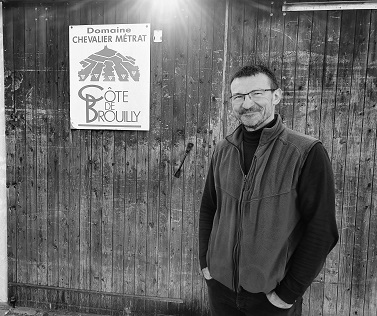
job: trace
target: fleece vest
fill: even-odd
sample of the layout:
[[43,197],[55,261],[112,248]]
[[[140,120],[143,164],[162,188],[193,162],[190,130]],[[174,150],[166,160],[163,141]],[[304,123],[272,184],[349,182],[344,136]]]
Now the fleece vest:
[[244,174],[242,166],[242,130],[241,126],[217,145],[212,158],[215,185],[217,200],[217,209],[214,219],[207,252],[207,263],[212,277],[226,286],[238,292],[241,288],[253,293],[263,292],[267,293],[274,289],[284,277],[289,265],[289,260],[299,242],[303,232],[303,225],[300,219],[300,212],[297,207],[297,186],[302,167],[310,150],[318,140],[306,135],[298,133],[284,126],[279,115],[276,124],[270,128],[264,128],[248,174]]

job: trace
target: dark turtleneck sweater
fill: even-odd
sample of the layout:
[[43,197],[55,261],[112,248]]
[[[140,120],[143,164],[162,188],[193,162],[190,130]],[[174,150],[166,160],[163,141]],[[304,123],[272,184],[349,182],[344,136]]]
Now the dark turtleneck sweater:
[[258,146],[261,135],[264,128],[270,128],[274,126],[277,120],[277,117],[275,116],[274,120],[262,128],[258,130],[254,131],[247,131],[244,125],[242,125],[243,137],[243,156],[244,160],[243,165],[245,174],[247,174],[250,168],[252,161],[253,157]]
[[[324,259],[318,256],[317,237],[316,231],[322,234],[328,234],[329,238],[338,234],[336,226],[332,226],[330,231],[323,231],[323,221],[327,219],[326,214],[330,214],[335,209],[335,194],[333,174],[330,160],[326,151],[321,142],[317,143],[311,149],[304,164],[299,180],[297,189],[299,210],[303,221],[310,224],[309,231],[314,233],[307,234],[301,241],[292,258],[293,263],[290,267],[286,276],[276,288],[275,291],[278,296],[287,303],[293,303],[298,297],[302,295],[313,280],[313,271],[319,272],[324,263]],[[206,256],[213,219],[216,211],[216,191],[214,185],[214,178],[212,165],[210,165],[201,203],[199,229],[199,255],[200,265],[202,269],[207,267]],[[249,171],[254,154],[258,146],[263,128],[257,131],[249,132],[243,127],[243,148],[244,170],[245,174]],[[272,127],[276,122],[276,118],[264,128]]]

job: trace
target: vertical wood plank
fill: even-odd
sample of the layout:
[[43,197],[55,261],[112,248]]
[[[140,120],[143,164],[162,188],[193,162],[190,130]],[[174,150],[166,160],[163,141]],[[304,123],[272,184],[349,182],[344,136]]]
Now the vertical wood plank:
[[333,154],[335,161],[334,171],[336,191],[336,206],[341,208],[341,214],[340,229],[341,233],[339,242],[340,250],[338,298],[337,301],[337,314],[348,314],[350,310],[350,295],[352,272],[352,264],[351,249],[354,236],[354,202],[356,198],[357,179],[356,175],[357,171],[354,164],[356,152],[352,146],[354,145],[352,135],[348,143],[348,128],[352,129],[354,117],[347,114],[350,113],[350,93],[352,73],[352,65],[354,48],[355,12],[342,11],[342,15],[337,82],[337,94],[335,108],[335,116],[336,118],[334,127]]
[[137,150],[137,183],[136,210],[137,214],[136,223],[136,238],[135,261],[135,279],[136,293],[140,295],[145,295],[148,284],[146,284],[146,264],[147,260],[146,253],[147,214],[148,188],[148,146],[147,133],[139,131],[137,139],[138,143]]
[[15,84],[15,74],[13,60],[14,53],[13,48],[14,41],[13,37],[14,29],[13,31],[14,22],[13,18],[14,8],[9,6],[3,5],[3,12],[4,34],[4,73],[5,77],[4,86],[6,130],[6,148],[7,154],[6,158],[7,164],[6,170],[7,184],[7,192],[8,214],[7,222],[8,244],[8,282],[17,282],[17,229],[16,225],[17,221],[16,216],[17,203],[16,190],[17,186],[16,179],[16,159],[16,142],[15,109],[15,100],[14,96]]
[[[113,179],[113,222],[112,233],[113,247],[112,252],[113,256],[112,277],[112,291],[116,293],[125,293],[124,284],[125,251],[125,234],[126,198],[125,194],[126,180],[126,133],[122,131],[114,131],[114,156]],[[115,23],[124,23],[124,9],[123,2],[117,2],[115,9]],[[118,301],[114,297],[112,305],[114,309]]]
[[[125,293],[136,294],[136,236],[137,214],[137,132],[131,131],[127,131],[126,134],[126,191],[126,218],[125,245],[125,254],[124,289]],[[127,1],[123,10],[124,14],[125,23],[132,23],[138,20],[138,16],[133,16],[136,12],[131,2]]]
[[3,4],[3,16],[4,32],[3,36],[4,50],[4,58],[5,80],[5,94],[8,100],[12,100],[11,94],[9,92],[11,81],[9,81],[11,75],[15,67],[13,59],[14,58],[13,54],[14,50],[13,43],[14,45],[14,36],[13,38],[14,30],[14,24],[15,22],[13,17],[15,10],[14,6]]
[[[271,24],[269,52],[269,65],[270,69],[274,72],[277,79],[279,83],[279,87],[281,87],[282,65],[283,50],[284,18],[283,14],[281,11],[282,0],[273,1],[271,8],[272,15]],[[276,106],[275,111],[278,113],[280,109],[280,104]]]
[[[204,184],[208,169],[210,160],[209,137],[210,108],[211,100],[212,64],[212,58],[213,50],[212,46],[213,40],[213,23],[214,17],[208,18],[207,14],[208,6],[203,6],[201,21],[199,67],[199,93],[198,98],[200,102],[198,106],[198,112],[197,147],[197,158],[196,181],[195,185],[196,191],[196,207],[199,211],[201,198],[203,192]],[[202,311],[207,309],[207,292],[202,290]],[[201,286],[203,289],[205,283],[204,278],[201,278]],[[214,10],[210,10],[211,14],[213,14]]]
[[269,49],[270,42],[271,26],[271,13],[270,2],[263,1],[259,1],[258,6],[256,11],[257,15],[257,31],[256,38],[257,42],[256,47],[256,63],[261,64],[268,65],[270,47]]
[[308,92],[308,78],[309,74],[307,70],[309,69],[310,51],[313,17],[313,12],[300,12],[299,14],[298,27],[297,50],[295,66],[294,89],[293,119],[293,129],[300,132],[305,133],[306,119]]
[[309,71],[307,108],[306,117],[305,133],[313,136],[319,138],[320,132],[320,126],[321,102],[322,96],[322,88],[324,84],[323,80],[325,51],[325,44],[327,20],[327,12],[319,11],[313,13],[313,18],[311,31],[312,31],[310,46],[310,55],[308,72]]
[[[90,279],[91,283],[90,288],[91,290],[100,291],[102,290],[102,231],[103,209],[103,177],[102,179],[103,171],[103,130],[92,130],[92,171],[91,176],[92,180],[91,193],[91,206],[90,210],[91,214],[91,219],[90,223],[91,227],[91,275]],[[103,23],[104,16],[103,3],[97,2],[91,4],[91,24],[94,25]]]
[[[375,126],[376,118],[377,94],[377,84],[376,80],[377,66],[377,42],[376,38],[377,32],[377,10],[371,11],[371,24],[369,36],[367,71],[366,78],[366,93],[364,114],[365,118],[364,124],[365,142],[365,146],[370,148],[366,151],[365,160],[368,164],[373,160],[373,174],[367,173],[367,180],[371,175],[371,200],[369,212],[369,231],[364,233],[368,234],[368,242],[366,246],[367,256],[367,268],[365,280],[364,312],[364,316],[371,316],[377,313],[377,301],[374,299],[377,295],[377,284],[376,280],[377,254],[377,231],[372,228],[377,226],[376,179],[376,166],[376,130]],[[369,141],[371,145],[368,146]]]
[[280,103],[279,111],[282,117],[284,123],[289,127],[293,127],[294,94],[295,84],[295,69],[294,65],[296,60],[297,45],[298,27],[298,13],[294,12],[288,12],[284,17],[283,51],[282,69],[281,78],[281,88],[283,92],[283,99]]
[[244,27],[245,11],[245,7],[243,3],[238,1],[234,1],[231,3],[230,14],[230,27],[229,38],[230,42],[229,49],[229,70],[230,76],[242,66],[243,49]]
[[[221,132],[223,128],[223,114],[225,100],[223,100],[222,84],[224,67],[225,62],[224,57],[225,24],[226,12],[226,1],[222,1],[218,3],[213,2],[212,0],[211,5],[208,9],[209,11],[213,11],[213,26],[212,73],[211,78],[212,76],[210,111],[209,147],[212,153],[215,146],[223,137]],[[245,46],[245,42],[243,51],[246,52]],[[245,57],[243,57],[244,63],[246,62]],[[226,93],[226,97],[230,94]],[[229,92],[229,87],[226,88]]]
[[101,291],[102,269],[102,214],[103,208],[102,199],[103,195],[102,174],[102,139],[103,131],[92,131],[92,139],[91,143],[92,159],[91,163],[92,165],[91,179],[92,181],[91,190],[90,227],[90,232],[91,236],[90,241],[91,248],[90,283],[90,290]]
[[162,68],[163,75],[162,82],[162,91],[163,95],[162,100],[161,143],[161,150],[160,189],[160,207],[158,223],[158,295],[164,297],[168,297],[169,293],[169,275],[170,271],[169,260],[170,255],[169,250],[169,242],[171,207],[171,178],[172,180],[171,150],[173,114],[174,72],[174,57],[175,46],[174,29],[176,20],[171,18],[173,8],[164,7],[163,18],[164,23],[163,28],[164,40],[162,44],[163,55]]
[[35,104],[35,90],[34,85],[36,80],[35,71],[35,41],[36,35],[34,30],[35,20],[35,10],[32,6],[26,5],[25,8],[25,65],[24,84],[25,120],[25,136],[26,168],[26,186],[27,232],[27,251],[26,251],[28,270],[28,278],[30,283],[37,283],[37,259],[36,234],[35,236],[36,228],[36,166],[35,162],[36,158],[35,147],[36,143],[35,134],[35,115],[36,111]]
[[303,304],[302,316],[303,315],[323,315],[322,311],[323,291],[323,285],[321,281],[314,280],[310,287],[306,292],[303,299],[304,299],[305,304]]
[[[160,206],[159,203],[160,198],[159,193],[160,163],[161,138],[160,140],[162,114],[161,111],[162,85],[162,43],[157,43],[151,42],[151,91],[150,122],[148,160],[148,192],[146,250],[147,261],[146,264],[146,295],[151,296],[157,296],[158,292],[157,284],[158,274],[158,219]],[[150,18],[152,30],[156,29],[161,31],[162,27],[162,6],[156,5],[150,12]],[[154,311],[156,307],[152,303],[146,302],[148,310]]]
[[[227,78],[227,82],[229,83],[231,77],[238,69],[242,67],[243,47],[243,40],[244,36],[243,29],[243,22],[245,18],[244,14],[245,10],[244,3],[237,1],[230,1],[229,17],[230,21],[229,28],[229,32],[228,59],[229,63],[227,69],[228,74]],[[230,102],[227,103],[226,123],[224,129],[224,134],[227,135],[231,133],[239,123],[239,122],[232,113],[233,113],[232,107]],[[225,95],[229,101],[230,93],[230,88],[228,84]]]
[[[242,57],[242,61],[243,65],[252,64],[256,63],[258,57],[257,50],[257,42],[258,44],[257,36],[259,28],[258,27],[258,3],[253,1],[245,2],[244,12],[245,18],[244,16],[243,31],[246,36],[243,36]],[[225,16],[221,16],[222,19],[225,19]],[[223,33],[224,31],[220,32]],[[225,1],[222,2],[225,3]]]
[[[147,257],[146,239],[147,233],[147,223],[148,208],[147,210],[149,194],[148,173],[149,173],[148,166],[148,132],[142,131],[138,131],[137,134],[138,143],[137,152],[137,214],[136,237],[136,251],[135,264],[136,294],[145,295],[148,284],[146,283]],[[131,20],[134,23],[141,23],[145,22],[145,15],[142,4],[141,2],[134,6],[135,13],[132,14]],[[139,306],[145,311],[145,300],[140,300]]]
[[36,20],[35,24],[36,34],[36,40],[35,44],[36,48],[36,68],[37,72],[36,77],[36,103],[39,109],[36,114],[36,154],[37,158],[36,162],[37,174],[37,232],[38,268],[38,280],[37,284],[47,285],[47,231],[48,197],[48,178],[47,174],[48,156],[48,131],[47,126],[48,115],[46,97],[46,61],[47,57],[46,50],[46,26],[45,9],[42,5],[36,8]]
[[15,161],[17,166],[15,172],[17,185],[16,188],[16,196],[17,230],[17,282],[28,282],[27,259],[27,222],[26,197],[26,168],[25,164],[26,160],[25,145],[25,118],[24,97],[26,89],[24,81],[24,70],[25,64],[24,60],[25,48],[25,16],[23,7],[19,7],[14,9],[14,31],[13,35],[14,41],[14,49],[15,79],[16,80],[14,89],[15,107],[15,111],[14,115],[17,120],[16,135]]
[[112,235],[113,241],[112,258],[113,262],[112,269],[112,291],[116,293],[124,293],[123,275],[124,273],[124,240],[125,218],[125,168],[126,164],[125,149],[125,134],[117,130],[114,134],[114,157],[113,180],[113,220]]
[[101,243],[102,249],[102,290],[105,292],[112,292],[112,287],[113,251],[113,230],[114,216],[113,212],[114,196],[114,187],[113,189],[114,182],[113,178],[114,172],[114,133],[111,131],[104,131],[103,136],[103,189],[103,203],[101,227],[102,233],[102,239]]
[[80,187],[81,179],[81,164],[80,131],[72,130],[71,133],[71,142],[70,151],[68,159],[70,168],[69,183],[69,209],[68,220],[69,230],[68,245],[69,249],[68,268],[70,272],[69,281],[69,287],[72,288],[77,289],[81,287],[80,280],[81,277],[80,272],[80,238],[81,240],[80,231],[80,201],[81,185]]
[[[68,265],[70,273],[69,286],[71,288],[79,289],[82,285],[80,281],[82,277],[80,273],[81,268],[80,255],[81,255],[80,242],[81,237],[80,234],[80,209],[81,183],[81,165],[82,167],[81,160],[82,159],[81,152],[81,130],[69,130],[70,143],[69,164],[70,168],[69,181],[69,207],[68,222],[70,235],[68,247],[69,247],[69,254]],[[70,4],[67,9],[68,10],[67,17],[70,25],[75,25],[80,24],[80,10],[74,10]],[[72,295],[74,301],[77,302],[79,295],[76,293]],[[68,117],[68,124],[70,121],[70,117]]]
[[[80,195],[80,221],[79,219],[80,227],[79,231],[80,237],[80,259],[80,289],[91,289],[91,222],[91,193],[92,179],[91,174],[93,162],[91,149],[92,143],[91,131],[89,130],[74,131],[79,133],[80,145]],[[81,6],[72,8],[70,12],[71,19],[78,24],[90,24],[90,5],[85,4]]]
[[57,73],[57,87],[56,114],[55,112],[57,131],[57,143],[59,170],[58,190],[59,202],[59,235],[58,239],[59,257],[59,287],[68,287],[70,275],[69,266],[69,244],[68,240],[70,235],[69,222],[68,223],[69,211],[69,190],[66,189],[69,187],[69,177],[70,173],[69,156],[70,147],[69,140],[69,130],[70,126],[68,116],[69,111],[68,88],[68,76],[67,68],[68,50],[65,48],[68,47],[68,23],[66,5],[60,5],[51,7],[55,11],[56,21],[56,39],[57,43],[56,47],[57,51],[55,66]]
[[[175,61],[174,80],[173,110],[172,135],[172,151],[173,173],[176,171],[184,156],[186,147],[185,140],[185,110],[187,77],[187,55],[188,15],[188,7],[184,6],[177,13],[174,30],[175,36]],[[169,297],[175,298],[179,298],[181,294],[181,285],[180,281],[181,275],[182,258],[181,237],[184,232],[182,231],[183,201],[183,183],[185,168],[185,164],[181,171],[181,176],[177,178],[172,176],[171,210],[170,225],[170,254]]]
[[[354,51],[351,94],[351,111],[348,116],[354,116],[354,122],[352,128],[349,128],[349,140],[354,150],[349,154],[351,160],[356,160],[351,165],[353,170],[359,171],[356,175],[358,179],[357,198],[355,213],[353,214],[354,218],[354,239],[351,245],[352,249],[352,260],[351,299],[351,308],[350,313],[354,315],[363,315],[367,260],[367,250],[369,226],[369,203],[371,196],[371,188],[370,175],[367,177],[373,166],[364,160],[371,157],[369,138],[363,138],[365,134],[364,130],[366,82],[370,25],[370,10],[361,10],[356,12],[356,22]],[[367,149],[367,157],[365,157],[365,149]],[[367,148],[363,147],[366,140]]]
[[188,46],[187,57],[187,76],[185,108],[185,135],[186,143],[191,142],[194,146],[185,161],[183,177],[184,177],[184,196],[183,205],[184,209],[182,221],[182,230],[187,233],[182,234],[182,252],[181,297],[186,303],[186,310],[193,315],[200,315],[201,305],[200,306],[201,290],[198,285],[202,285],[201,280],[202,277],[199,271],[196,242],[197,238],[195,230],[197,208],[195,193],[195,175],[197,142],[196,144],[198,112],[199,59],[200,47],[200,32],[201,26],[199,22],[201,18],[201,9],[198,0],[192,3],[194,10],[189,10],[187,37]]
[[126,203],[125,212],[126,216],[125,235],[125,239],[124,244],[125,248],[124,252],[125,256],[124,278],[124,292],[130,294],[135,293],[135,269],[136,225],[136,184],[137,177],[136,168],[137,154],[136,156],[137,137],[136,133],[127,131],[126,134]]
[[[310,53],[308,69],[308,86],[306,112],[305,133],[318,138],[320,133],[319,128],[320,124],[321,102],[323,82],[323,75],[324,71],[323,67],[324,59],[325,41],[327,17],[327,12],[313,12],[312,18],[310,48],[309,54]],[[324,274],[322,270],[312,284],[309,298],[310,302],[310,315],[321,315],[322,313],[324,292]]]
[[90,289],[91,259],[90,257],[91,247],[90,237],[91,233],[91,217],[90,208],[91,204],[90,200],[91,186],[92,181],[91,174],[92,165],[91,142],[90,132],[81,132],[81,143],[80,141],[81,149],[81,161],[80,202],[80,289]]
[[[340,42],[341,14],[339,10],[338,12],[327,12],[327,24],[325,40],[325,53],[323,79],[321,112],[320,131],[320,138],[324,146],[327,150],[332,161],[333,168],[335,165],[335,156],[333,156],[333,138],[335,118],[336,80],[337,76],[338,54]],[[339,269],[338,269],[340,257],[339,248],[339,242],[327,258],[325,266],[325,278],[323,311],[324,315],[336,315],[337,293],[338,291],[337,286],[339,274]],[[339,189],[337,191],[336,213],[338,226],[340,229],[340,221],[341,207],[339,207],[339,202],[341,197]]]
[[[114,203],[114,164],[115,166],[114,157],[114,131],[105,130],[103,133],[103,147],[102,152],[103,158],[102,165],[103,173],[102,177],[103,195],[103,203],[101,227],[102,233],[102,238],[101,242],[102,250],[102,292],[109,292],[113,291],[113,278],[112,274],[113,268],[113,251],[114,253],[113,243]],[[105,2],[103,8],[104,16],[103,20],[105,24],[111,24],[115,23],[116,12],[115,3],[113,2]]]
[[341,11],[337,11],[327,13],[327,24],[325,42],[325,51],[324,70],[323,77],[322,98],[320,132],[320,137],[331,158],[332,150],[333,133],[334,125],[334,117],[335,115],[334,106],[336,94],[336,84],[338,59],[340,40],[341,18]]
[[46,23],[47,33],[46,37],[47,53],[48,58],[46,63],[47,69],[47,108],[53,115],[48,118],[47,127],[48,125],[48,169],[47,173],[48,179],[48,265],[48,285],[53,286],[59,286],[59,197],[59,178],[60,174],[59,157],[59,129],[60,123],[57,117],[57,71],[56,67],[57,53],[57,47],[54,40],[57,38],[56,11],[50,6],[46,6]]

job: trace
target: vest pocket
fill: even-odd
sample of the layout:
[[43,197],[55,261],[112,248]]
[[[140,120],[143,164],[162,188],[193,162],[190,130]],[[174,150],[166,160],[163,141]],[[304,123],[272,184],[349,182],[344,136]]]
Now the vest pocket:
[[285,273],[287,272],[290,266],[290,261],[291,257],[296,249],[298,245],[301,240],[304,230],[304,223],[300,221],[300,223],[299,221],[289,237],[288,242],[288,247],[286,263]]

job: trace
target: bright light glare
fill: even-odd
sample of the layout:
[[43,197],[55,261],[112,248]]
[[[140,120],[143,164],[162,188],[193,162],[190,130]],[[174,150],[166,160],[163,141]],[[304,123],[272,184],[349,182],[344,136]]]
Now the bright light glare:
[[177,0],[153,0],[156,2],[160,4],[161,5],[169,6],[173,5],[173,6],[177,4],[177,2],[180,2]]
[[183,1],[177,0],[154,0],[154,4],[156,5],[156,4],[165,11],[167,11],[166,10],[170,12],[175,11],[179,8],[179,3]]
[[172,25],[178,23],[182,23],[187,26],[187,18],[195,18],[199,15],[200,17],[201,8],[197,5],[202,1],[208,1],[206,0],[143,0],[148,3],[149,8],[148,11],[152,13],[153,18],[158,20],[165,25]]
[[162,18],[164,24],[168,24],[172,23],[175,19],[180,17],[185,11],[187,15],[188,3],[193,0],[146,0],[149,6],[149,10],[147,10],[151,12],[154,17],[158,16]]

